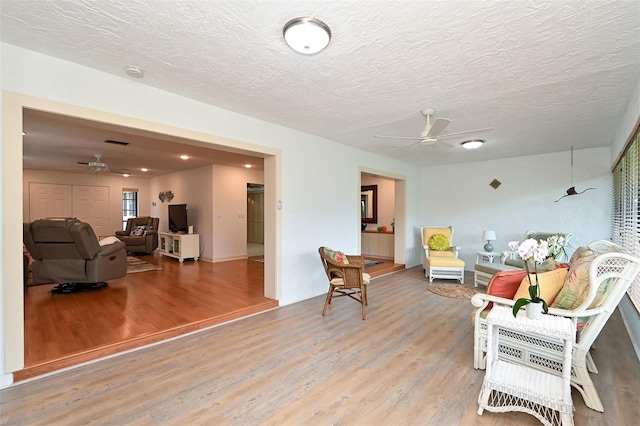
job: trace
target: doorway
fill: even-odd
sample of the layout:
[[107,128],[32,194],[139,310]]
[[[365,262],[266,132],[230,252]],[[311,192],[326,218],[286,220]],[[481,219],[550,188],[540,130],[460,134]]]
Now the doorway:
[[[4,204],[17,207],[4,210],[3,245],[5,249],[4,260],[6,264],[22,265],[22,227],[24,211],[23,204],[14,202],[23,198],[23,164],[22,118],[24,109],[35,110],[131,129],[141,133],[163,134],[177,143],[199,144],[211,149],[230,150],[264,158],[265,205],[276,205],[281,183],[281,169],[280,152],[274,149],[253,144],[249,146],[246,142],[223,139],[211,134],[207,134],[82,107],[14,93],[5,93],[3,109],[3,130],[4,140],[3,177],[6,182],[13,182],[17,184],[5,186],[3,194]],[[2,347],[4,354],[5,372],[12,372],[22,369],[24,365],[24,339],[23,272],[21,268],[4,268],[3,273],[4,292],[3,311],[5,316]],[[279,222],[275,210],[265,211],[264,228],[266,252],[264,271],[264,296],[278,301],[281,293],[280,268]]]
[[256,257],[264,255],[264,184],[247,183],[247,253],[248,257]]

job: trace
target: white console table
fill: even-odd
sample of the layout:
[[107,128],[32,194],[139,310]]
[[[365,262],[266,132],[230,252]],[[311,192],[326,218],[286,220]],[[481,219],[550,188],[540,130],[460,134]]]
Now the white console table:
[[[573,341],[575,331],[571,319],[543,314],[542,319],[534,320],[528,319],[522,309],[514,319],[511,308],[494,305],[487,317],[488,326],[487,359],[486,372],[482,388],[478,400],[479,407],[478,414],[482,416],[483,410],[494,412],[521,411],[533,415],[545,425],[573,425],[573,405],[571,397],[570,376]],[[498,350],[500,335],[513,333],[525,332],[538,334],[555,340],[564,347],[564,357],[562,377],[557,376],[528,367],[511,363],[498,358]]]
[[193,258],[196,262],[199,258],[200,249],[199,242],[199,234],[190,234],[168,233],[159,232],[159,255],[178,259],[182,263],[186,259]]

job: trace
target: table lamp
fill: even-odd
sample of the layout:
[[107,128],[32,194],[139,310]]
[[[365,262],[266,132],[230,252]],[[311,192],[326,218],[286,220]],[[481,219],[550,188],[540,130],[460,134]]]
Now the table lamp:
[[490,242],[496,240],[496,235],[495,231],[483,231],[482,238],[482,239],[487,241],[487,244],[484,245],[484,251],[489,252],[493,251],[493,246]]

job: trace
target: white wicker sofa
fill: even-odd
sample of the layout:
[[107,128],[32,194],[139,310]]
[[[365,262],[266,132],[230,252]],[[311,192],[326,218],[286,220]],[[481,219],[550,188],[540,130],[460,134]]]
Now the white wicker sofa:
[[[605,411],[589,374],[598,372],[589,352],[591,346],[629,287],[640,271],[640,259],[622,252],[619,247],[607,241],[596,241],[585,247],[578,249],[571,258],[564,288],[573,284],[568,284],[570,276],[575,281],[576,275],[588,272],[588,277],[582,276],[581,282],[584,286],[580,297],[576,299],[576,306],[571,310],[549,307],[549,314],[567,317],[573,320],[577,330],[572,359],[572,372],[571,383],[582,395],[586,405],[590,408],[601,412]],[[524,333],[504,333],[508,335],[501,334],[499,352],[501,358],[514,363],[521,364],[557,375],[562,374],[562,346],[559,342],[536,335]],[[475,308],[474,314],[474,369],[485,369],[487,344],[487,327],[486,316],[489,303],[509,306],[513,306],[514,300],[487,294],[476,294],[470,299]]]

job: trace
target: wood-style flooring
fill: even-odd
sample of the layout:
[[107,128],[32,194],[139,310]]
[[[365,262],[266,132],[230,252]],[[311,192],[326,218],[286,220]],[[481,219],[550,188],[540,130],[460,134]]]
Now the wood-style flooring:
[[[485,372],[473,369],[473,333],[470,302],[436,295],[426,290],[428,284],[421,267],[407,269],[372,280],[368,290],[367,320],[361,320],[359,304],[347,298],[334,300],[324,318],[321,314],[324,299],[323,295],[142,349],[31,381],[22,382],[0,391],[0,409],[3,424],[184,425],[188,424],[243,425],[540,425],[536,419],[524,413],[477,413],[477,399]],[[578,392],[573,391],[575,424],[580,426],[635,425],[640,417],[638,394],[640,387],[640,367],[619,312],[615,312],[597,340],[593,358],[601,373],[592,377],[605,407],[605,414],[587,408]]]
[[110,280],[107,288],[93,291],[69,294],[50,294],[53,285],[28,286],[25,295],[25,369],[15,373],[15,380],[21,380],[72,365],[131,349],[276,307],[278,302],[263,296],[264,264],[246,259],[215,263],[187,260],[183,263],[156,254],[135,256],[141,260],[159,266],[162,270],[130,274],[118,279]]
[[[49,293],[53,285],[29,286],[25,294],[25,369],[14,374],[17,381],[166,339],[272,308],[278,305],[276,301],[263,297],[264,264],[258,261],[263,256],[255,256],[249,259],[215,263],[187,261],[183,263],[156,255],[138,255],[137,258],[162,268],[158,271],[129,274],[125,277],[110,281],[108,288],[91,292],[59,295]],[[392,260],[375,258],[381,263],[365,269],[374,277],[404,269],[404,265],[394,264]]]

